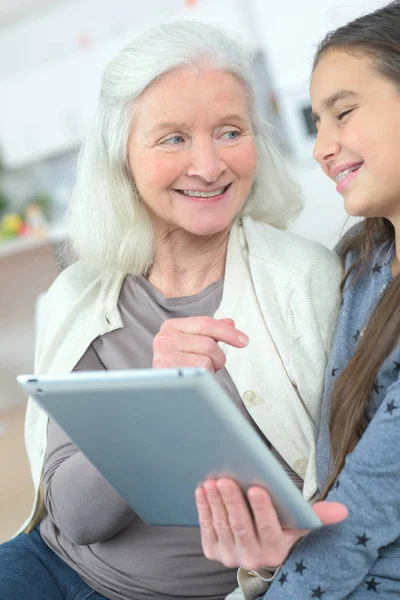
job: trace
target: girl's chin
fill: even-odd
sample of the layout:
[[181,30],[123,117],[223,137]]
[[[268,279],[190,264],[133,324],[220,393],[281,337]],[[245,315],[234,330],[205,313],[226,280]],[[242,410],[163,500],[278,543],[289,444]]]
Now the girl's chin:
[[374,208],[372,204],[365,198],[345,198],[344,203],[344,208],[346,213],[351,217],[363,218],[367,217],[380,216],[374,214]]

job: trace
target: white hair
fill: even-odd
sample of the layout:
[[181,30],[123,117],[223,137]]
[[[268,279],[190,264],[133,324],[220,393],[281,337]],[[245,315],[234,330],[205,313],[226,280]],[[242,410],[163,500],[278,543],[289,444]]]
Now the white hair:
[[119,52],[106,68],[103,74],[98,106],[93,125],[81,149],[78,162],[77,178],[68,212],[69,222],[69,235],[68,248],[75,258],[79,258],[96,271],[118,270],[136,275],[146,273],[154,259],[154,235],[149,215],[137,192],[128,163],[127,150],[130,127],[134,114],[134,103],[152,82],[174,69],[186,66],[206,65],[213,69],[231,73],[243,83],[247,91],[257,153],[257,167],[254,183],[239,216],[246,214],[284,230],[300,211],[302,204],[299,188],[290,178],[279,154],[273,144],[268,126],[261,121],[257,111],[250,67],[251,54],[229,35],[217,27],[189,21],[161,25],[140,36]]

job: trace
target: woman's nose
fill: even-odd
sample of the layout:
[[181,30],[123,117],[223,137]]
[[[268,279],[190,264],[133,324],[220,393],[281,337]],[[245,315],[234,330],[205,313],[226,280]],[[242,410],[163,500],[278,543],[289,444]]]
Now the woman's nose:
[[201,178],[208,183],[212,183],[218,180],[219,176],[226,170],[226,166],[213,142],[211,141],[193,144],[190,163],[187,169],[187,176],[196,176]]

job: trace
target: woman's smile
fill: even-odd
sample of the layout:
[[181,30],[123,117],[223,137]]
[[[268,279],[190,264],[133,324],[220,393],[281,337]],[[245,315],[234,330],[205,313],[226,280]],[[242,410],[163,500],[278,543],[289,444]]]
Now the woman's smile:
[[200,204],[210,204],[224,200],[227,198],[228,192],[231,188],[231,183],[222,187],[217,188],[208,191],[204,190],[180,189],[174,190],[186,199],[194,202]]

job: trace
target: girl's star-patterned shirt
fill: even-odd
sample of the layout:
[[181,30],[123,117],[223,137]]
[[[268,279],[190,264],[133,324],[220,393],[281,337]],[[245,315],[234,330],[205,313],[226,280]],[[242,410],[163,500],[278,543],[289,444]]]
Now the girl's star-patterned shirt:
[[[376,596],[385,599],[400,598],[400,343],[392,355],[388,357],[380,369],[368,409],[369,425],[354,451],[348,455],[345,465],[327,499],[346,504],[350,514],[343,523],[321,528],[309,534],[299,543],[264,596],[265,600],[300,600],[312,598],[327,600],[367,600]],[[391,265],[394,251],[393,244],[385,243],[377,250],[359,279],[354,277],[353,285],[346,285],[339,314],[338,323],[326,376],[321,423],[317,448],[319,486],[322,490],[330,469],[329,434],[328,428],[331,394],[335,382],[351,358],[363,334],[369,319],[379,299],[392,278]],[[350,266],[356,257],[350,254],[346,258],[346,267]]]

